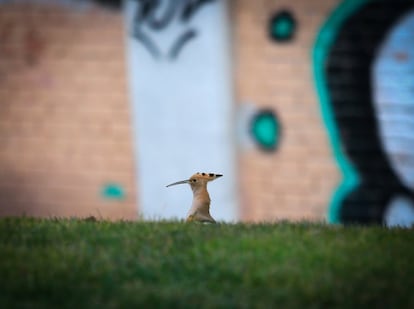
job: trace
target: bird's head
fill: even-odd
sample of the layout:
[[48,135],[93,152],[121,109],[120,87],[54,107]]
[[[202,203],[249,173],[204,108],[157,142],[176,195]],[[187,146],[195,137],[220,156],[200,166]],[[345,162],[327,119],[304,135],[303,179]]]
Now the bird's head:
[[209,173],[197,173],[193,175],[188,179],[172,183],[166,186],[169,187],[174,185],[183,184],[189,184],[191,187],[193,191],[195,191],[199,188],[201,187],[205,187],[209,181],[211,181],[223,176],[223,175],[219,174]]

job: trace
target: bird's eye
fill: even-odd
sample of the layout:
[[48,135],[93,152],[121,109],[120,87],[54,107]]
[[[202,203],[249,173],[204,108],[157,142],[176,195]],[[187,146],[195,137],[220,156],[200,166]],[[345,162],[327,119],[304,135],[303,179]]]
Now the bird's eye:
[[192,179],[192,182],[196,182],[197,180],[196,179]]

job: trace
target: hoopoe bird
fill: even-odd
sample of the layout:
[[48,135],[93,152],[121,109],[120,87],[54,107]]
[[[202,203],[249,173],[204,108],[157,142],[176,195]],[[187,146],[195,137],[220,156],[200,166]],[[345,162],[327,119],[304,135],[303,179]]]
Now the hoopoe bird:
[[211,202],[209,194],[207,190],[207,183],[218,178],[223,176],[221,174],[207,173],[197,173],[192,175],[189,179],[180,181],[167,185],[167,187],[180,184],[189,184],[193,192],[193,199],[191,208],[188,213],[186,220],[188,222],[195,221],[212,223],[216,222],[210,214],[210,202]]

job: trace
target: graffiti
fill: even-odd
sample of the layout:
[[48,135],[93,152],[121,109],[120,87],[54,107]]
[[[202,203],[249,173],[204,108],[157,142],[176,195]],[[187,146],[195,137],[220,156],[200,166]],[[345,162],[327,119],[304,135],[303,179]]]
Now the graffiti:
[[291,13],[287,11],[281,11],[273,15],[269,23],[269,34],[271,39],[277,42],[287,42],[292,40],[295,34],[296,29],[297,25],[296,21]]
[[387,38],[383,44],[374,64],[373,75],[374,106],[376,111],[382,143],[388,158],[394,170],[405,186],[414,189],[414,90],[414,41],[412,38],[412,32],[414,29],[414,10],[411,14],[404,17],[389,33]]
[[275,151],[279,143],[280,135],[280,125],[277,119],[276,115],[272,110],[268,109],[264,109],[259,111],[252,117],[250,125],[250,131],[253,138],[256,143],[262,150],[267,151]]
[[[379,132],[384,150],[389,162],[402,184],[411,190],[414,190],[414,87],[414,53],[414,41],[411,36],[414,28],[414,10],[399,21],[388,34],[386,39],[383,43],[374,63],[372,78],[374,95],[374,105],[379,125]],[[387,210],[385,218],[386,224],[390,226],[398,225],[409,226],[414,222],[414,201],[404,197],[399,196],[393,198]]]
[[[375,103],[375,96],[373,92],[372,73],[375,58],[390,29],[414,5],[409,1],[393,1],[379,0],[362,2],[348,1],[339,8],[345,12],[341,20],[339,9],[327,23],[331,27],[328,31],[327,25],[320,33],[314,52],[315,65],[321,66],[323,72],[316,70],[315,75],[325,121],[328,128],[335,155],[344,175],[345,180],[334,196],[335,210],[334,221],[368,223],[383,223],[386,211],[393,200],[400,196],[413,200],[412,189],[406,186],[394,169],[383,146],[384,142],[380,132],[380,126]],[[332,35],[334,29],[336,36]]]
[[105,185],[104,185],[101,192],[101,196],[106,199],[109,200],[123,200],[125,197],[125,191],[121,185],[114,183],[109,183]]
[[[146,49],[154,58],[158,58],[162,57],[162,52],[150,35],[151,32],[163,30],[177,20],[182,23],[187,25],[194,16],[204,5],[214,1],[214,0],[157,0],[136,0],[137,6],[133,21],[133,29],[132,33],[133,37],[143,44]],[[195,28],[187,28],[174,41],[167,54],[168,59],[174,60],[178,57],[182,49],[192,40],[197,37],[198,33]]]
[[282,134],[282,126],[278,115],[273,108],[259,108],[256,104],[248,102],[243,102],[238,106],[237,113],[237,139],[241,150],[245,151],[249,151],[257,148],[267,153],[271,153],[277,150],[280,145]]

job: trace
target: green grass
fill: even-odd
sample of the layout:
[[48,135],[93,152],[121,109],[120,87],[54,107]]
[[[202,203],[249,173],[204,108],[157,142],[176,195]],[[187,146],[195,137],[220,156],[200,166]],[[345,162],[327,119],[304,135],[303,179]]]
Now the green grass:
[[229,224],[207,225],[176,222],[92,222],[81,220],[46,220],[23,218],[19,219],[0,219],[0,307],[5,308],[94,308],[142,308],[155,307],[174,308],[178,307],[191,308],[207,307],[212,308],[307,308],[336,307],[414,308],[414,231],[376,227],[346,227],[304,223],[294,224],[281,222],[273,224]]

